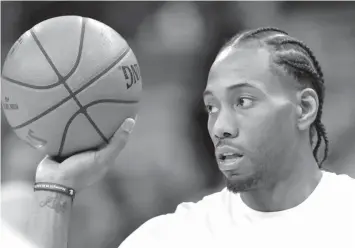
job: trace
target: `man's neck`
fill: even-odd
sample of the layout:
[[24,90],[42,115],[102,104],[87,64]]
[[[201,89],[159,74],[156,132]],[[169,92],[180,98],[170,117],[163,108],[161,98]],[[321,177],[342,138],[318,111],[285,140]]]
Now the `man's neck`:
[[288,176],[268,187],[263,188],[247,192],[242,192],[241,197],[244,203],[251,208],[258,211],[269,212],[281,211],[295,207],[307,199],[315,189],[319,183],[322,177],[322,173],[314,159],[309,159],[309,161],[305,161],[307,156],[301,157],[299,161],[289,168],[294,168]]

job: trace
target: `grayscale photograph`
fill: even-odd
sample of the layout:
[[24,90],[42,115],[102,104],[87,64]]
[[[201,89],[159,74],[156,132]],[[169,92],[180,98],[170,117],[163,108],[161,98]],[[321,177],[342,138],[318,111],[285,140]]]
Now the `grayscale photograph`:
[[355,248],[355,2],[348,1],[74,1],[1,1],[1,248],[171,248]]

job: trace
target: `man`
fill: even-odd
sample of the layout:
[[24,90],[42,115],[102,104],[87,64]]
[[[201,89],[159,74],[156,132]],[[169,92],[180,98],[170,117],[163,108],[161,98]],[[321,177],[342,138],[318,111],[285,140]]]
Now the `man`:
[[[328,150],[328,140],[321,119],[324,96],[324,81],[320,65],[311,51],[304,43],[275,28],[262,28],[244,32],[234,37],[221,50],[211,68],[204,96],[204,100],[209,117],[208,130],[214,145],[217,163],[226,180],[226,189],[206,197],[197,203],[181,203],[175,213],[156,217],[146,222],[121,244],[122,248],[145,247],[220,247],[224,245],[234,247],[315,247],[355,247],[355,182],[346,175],[339,176],[321,170],[321,166],[326,158]],[[102,178],[126,143],[135,123],[133,119],[128,119],[115,134],[109,145],[96,152],[88,152],[73,156],[59,164],[47,157],[38,166],[35,189],[39,207],[33,217],[30,228],[33,240],[43,248],[67,247],[68,226],[71,215],[73,192],[77,192]],[[322,142],[326,143],[323,159],[318,160],[318,151]]]

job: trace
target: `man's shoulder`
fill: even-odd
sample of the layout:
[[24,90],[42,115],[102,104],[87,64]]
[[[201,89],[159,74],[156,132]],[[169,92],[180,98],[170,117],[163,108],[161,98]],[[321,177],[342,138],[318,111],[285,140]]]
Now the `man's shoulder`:
[[188,239],[189,235],[194,235],[194,231],[198,226],[204,228],[203,219],[208,215],[210,211],[218,211],[215,207],[220,207],[225,197],[225,190],[224,190],[210,194],[195,202],[184,202],[178,205],[175,212],[158,216],[148,220],[137,229],[124,241],[120,247],[125,248],[137,247],[151,245],[155,247],[165,247],[165,244],[168,244],[172,242],[179,242],[179,239],[191,240],[195,237],[192,236]]
[[327,197],[332,196],[331,199],[336,200],[340,204],[344,203],[349,204],[349,203],[353,206],[355,206],[355,179],[354,179],[349,176],[345,174],[337,174],[329,172],[325,172],[324,175],[326,180],[324,186],[323,190]]
[[[163,240],[160,238],[166,236],[165,232],[168,230],[173,230],[174,228],[172,224],[172,217],[170,213],[166,215],[161,215],[148,220],[144,223],[126,238],[121,244],[118,248],[129,248],[144,247],[146,246],[151,247],[151,246],[156,248],[162,246],[157,242]],[[169,224],[170,221],[170,226]]]
[[336,189],[347,190],[347,189],[351,191],[355,190],[355,179],[346,174],[338,174],[331,172],[324,171],[324,175],[326,178],[327,183],[332,186]]
[[191,201],[183,202],[177,206],[175,213],[176,214],[181,215],[190,213],[198,211],[199,212],[210,211],[220,207],[224,205],[228,200],[228,192],[224,187],[223,189],[216,192],[214,192],[204,196],[202,199],[195,201]]

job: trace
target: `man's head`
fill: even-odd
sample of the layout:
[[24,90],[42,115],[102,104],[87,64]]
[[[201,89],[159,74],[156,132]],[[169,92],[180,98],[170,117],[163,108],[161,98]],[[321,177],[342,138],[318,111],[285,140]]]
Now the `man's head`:
[[[255,30],[247,31],[232,38],[221,50],[211,68],[206,89],[204,93],[204,101],[209,114],[208,125],[209,132],[216,149],[216,157],[220,168],[226,177],[228,189],[234,192],[247,191],[277,183],[293,171],[290,160],[296,160],[300,150],[305,151],[309,150],[312,158],[312,148],[314,157],[320,168],[327,155],[328,143],[324,126],[321,121],[324,93],[323,74],[318,62],[309,48],[303,43],[290,36],[283,31],[273,28],[263,28]],[[319,163],[317,153],[323,139],[325,143],[325,151],[323,160]],[[317,140],[313,146],[313,138],[316,134]]]

